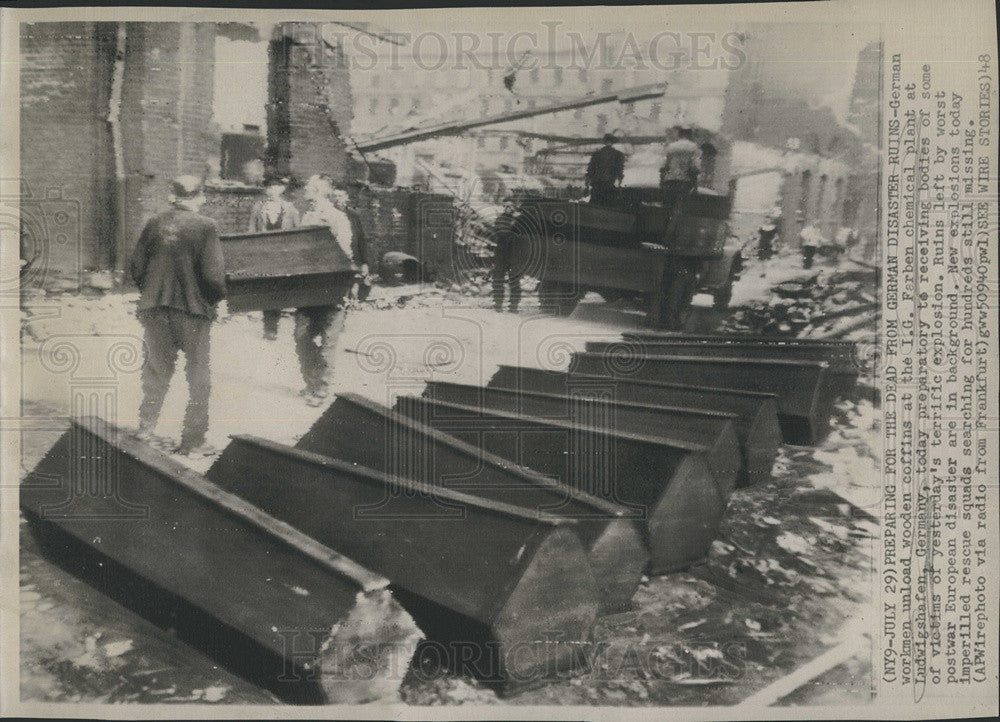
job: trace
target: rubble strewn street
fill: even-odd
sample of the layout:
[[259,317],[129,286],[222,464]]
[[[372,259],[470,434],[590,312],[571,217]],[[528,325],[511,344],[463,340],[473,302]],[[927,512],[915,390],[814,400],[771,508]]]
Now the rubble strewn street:
[[872,290],[875,282],[875,271],[870,269],[853,270],[849,263],[846,269],[820,269],[810,273],[799,273],[774,287],[770,298],[749,303],[728,321],[724,330],[757,335],[783,335],[812,338],[840,336],[851,322],[862,316],[868,319],[868,327],[875,324],[872,312],[876,310],[876,298]]
[[[870,628],[860,623],[873,605],[880,420],[876,378],[880,26],[784,25],[694,14],[687,29],[666,9],[605,34],[596,20],[587,27],[546,22],[534,48],[510,54],[539,18],[500,8],[443,35],[435,64],[411,10],[393,28],[332,13],[302,20],[21,23],[20,336],[20,510],[22,694],[29,700],[119,703],[680,706],[730,705],[769,694],[768,703],[862,704],[871,698]],[[671,70],[655,62],[670,44]]]
[[[838,405],[832,433],[819,448],[782,447],[770,483],[739,490],[732,496],[719,536],[707,560],[683,572],[643,579],[631,610],[601,617],[587,653],[593,657],[590,669],[567,675],[565,680],[505,697],[475,681],[435,667],[432,658],[410,670],[400,694],[410,704],[468,703],[680,705],[733,704],[836,644],[841,627],[863,612],[870,595],[869,576],[877,528],[865,509],[877,499],[863,480],[875,478],[878,420],[870,399],[858,398]],[[487,288],[416,286],[376,288],[368,302],[354,302],[337,349],[333,392],[354,391],[385,404],[389,395],[421,391],[424,378],[482,384],[503,363],[556,368],[588,340],[617,337],[620,329],[641,326],[631,310],[586,300],[567,320],[540,315],[530,292],[520,314],[494,313]],[[22,624],[25,692],[53,700],[260,702],[271,696],[212,663],[41,559],[30,536],[22,533]],[[210,443],[221,450],[230,434],[251,433],[293,444],[322,412],[306,405],[290,382],[296,371],[288,317],[280,322],[278,343],[261,344],[258,314],[224,316],[213,332],[214,358]],[[119,339],[135,345],[142,336],[134,315],[135,293],[95,293],[88,295],[36,295],[25,307],[25,417],[37,429],[23,434],[24,467],[29,469],[60,433],[71,394],[66,374],[48,371],[46,339],[81,333],[106,347]],[[788,257],[761,266],[751,264],[734,290],[734,304],[723,321],[734,327],[778,301],[802,273]],[[866,667],[830,670],[841,681],[833,688],[820,679],[797,694],[805,701],[860,702],[868,699]],[[800,312],[825,311],[838,295],[848,303],[860,297],[852,273],[824,267],[820,299]],[[184,402],[178,376],[170,392],[154,444],[169,453],[179,437]],[[137,363],[117,375],[120,420],[135,419]],[[199,472],[208,468],[213,457],[175,457]],[[394,357],[383,355],[391,341]]]

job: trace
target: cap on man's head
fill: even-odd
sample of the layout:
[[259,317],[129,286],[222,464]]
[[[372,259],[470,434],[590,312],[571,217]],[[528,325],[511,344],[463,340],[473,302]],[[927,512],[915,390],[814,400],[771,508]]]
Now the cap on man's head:
[[202,192],[202,184],[200,179],[192,175],[182,175],[173,179],[171,186],[171,191],[174,197],[178,199],[183,199],[197,197]]
[[614,134],[610,133],[605,133],[602,140],[606,143],[614,143],[618,142],[618,138]]

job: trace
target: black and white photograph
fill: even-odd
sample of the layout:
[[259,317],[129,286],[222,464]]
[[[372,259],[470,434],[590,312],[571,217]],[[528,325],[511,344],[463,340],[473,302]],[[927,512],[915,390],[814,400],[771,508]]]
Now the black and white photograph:
[[407,9],[3,8],[1,192],[2,269],[3,713],[37,716],[318,716],[599,719],[978,716],[997,712],[997,51],[992,4],[956,1],[954,13],[917,1],[907,22],[892,20],[905,4],[873,2]]

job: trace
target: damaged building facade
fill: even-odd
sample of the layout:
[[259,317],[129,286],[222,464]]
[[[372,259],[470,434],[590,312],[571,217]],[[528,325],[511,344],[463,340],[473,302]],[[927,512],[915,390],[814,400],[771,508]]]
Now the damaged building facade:
[[[258,160],[302,181],[319,172],[349,190],[368,233],[372,259],[391,249],[418,255],[432,272],[442,276],[455,269],[451,199],[455,188],[433,180],[453,168],[456,188],[471,174],[482,192],[492,176],[511,175],[549,191],[578,186],[593,143],[567,143],[565,137],[594,138],[607,131],[640,141],[630,146],[630,183],[654,178],[666,130],[682,122],[729,140],[726,175],[775,166],[775,188],[765,203],[782,207],[784,241],[793,245],[802,222],[814,223],[829,236],[845,225],[875,233],[874,95],[878,47],[861,54],[849,118],[837,118],[829,109],[810,104],[774,74],[777,37],[756,26],[739,30],[747,60],[738,67],[695,72],[574,67],[559,57],[518,71],[511,90],[505,89],[503,72],[490,57],[458,78],[450,68],[399,73],[384,65],[358,71],[351,63],[349,44],[316,23],[285,23],[264,29],[237,23],[26,23],[21,29],[21,192],[27,252],[45,259],[41,283],[71,288],[90,282],[92,272],[122,269],[145,219],[166,206],[170,179],[181,173],[205,177],[208,200],[203,211],[217,220],[224,234],[245,231],[253,205],[263,196],[258,178],[247,178],[227,154],[241,143],[265,156]],[[462,135],[429,140],[366,156],[354,151],[352,138],[401,128],[551,104],[593,90],[604,91],[666,80],[669,86],[663,98],[559,112]],[[226,140],[213,119],[216,38],[220,36],[267,45],[266,137],[255,127]],[[746,209],[737,230],[748,233],[762,217],[764,201]],[[717,148],[705,146],[702,154],[711,159]]]
[[121,268],[145,218],[163,207],[172,177],[181,174],[203,175],[206,157],[214,153],[213,139],[206,134],[212,113],[215,24],[82,22],[24,24],[21,29],[21,192],[26,252],[46,263],[46,283],[59,283],[69,288],[83,281],[87,271]]
[[224,234],[246,230],[252,207],[263,195],[257,184],[219,180],[221,135],[213,123],[215,44],[217,34],[268,43],[268,133],[264,161],[302,181],[315,174],[327,174],[335,184],[349,187],[370,237],[373,257],[389,249],[426,255],[428,268],[444,273],[450,264],[451,230],[448,214],[429,214],[426,210],[451,201],[426,194],[418,198],[399,189],[364,187],[368,172],[362,160],[349,154],[344,138],[353,109],[347,68],[338,49],[319,41],[314,23],[276,24],[268,38],[259,38],[257,29],[237,23],[150,23],[74,22],[24,24],[21,28],[21,162],[22,250],[41,270],[28,280],[49,289],[72,290],[90,284],[105,286],[104,271],[123,269],[144,221],[167,206],[171,179],[183,173],[205,178],[207,201],[202,211],[216,220]]
[[[807,63],[790,52],[783,37],[789,26],[763,23],[739,27],[747,59],[728,86],[722,128],[737,144],[736,154],[741,171],[772,167],[777,169],[772,179],[774,204],[781,210],[783,244],[798,244],[797,234],[805,224],[813,224],[826,236],[832,238],[842,226],[857,229],[869,240],[869,251],[873,250],[877,224],[877,125],[878,71],[881,55],[879,43],[872,43],[858,52],[854,82],[841,114],[834,113],[828,101],[809,90],[817,74],[837,75],[836,64],[828,61]],[[821,39],[823,33],[812,25],[793,26],[796,33]],[[743,209],[763,219],[763,206],[743,199]],[[855,59],[845,55],[844,61]]]

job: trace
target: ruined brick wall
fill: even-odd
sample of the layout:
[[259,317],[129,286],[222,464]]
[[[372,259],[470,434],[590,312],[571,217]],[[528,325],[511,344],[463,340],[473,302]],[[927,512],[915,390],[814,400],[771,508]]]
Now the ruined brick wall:
[[[166,205],[170,180],[182,172],[202,176],[207,158],[218,153],[207,133],[212,114],[215,23],[125,23],[126,38],[121,63],[121,98],[114,108],[112,90],[116,63],[119,23],[29,23],[21,27],[21,173],[33,201],[66,209],[54,214],[53,221],[63,219],[68,211],[79,217],[61,224],[72,232],[52,234],[49,264],[69,275],[83,269],[123,268],[145,220]],[[119,117],[125,178],[123,188],[117,183],[110,117]]]
[[838,160],[802,154],[783,179],[780,192],[782,216],[782,243],[795,248],[799,245],[799,231],[807,224],[813,224],[828,238],[835,237],[840,228],[851,223],[851,215],[847,210],[853,186],[858,183],[858,177],[847,164]]
[[[452,257],[454,238],[454,205],[451,196],[416,192],[401,188],[384,188],[354,185],[348,188],[353,208],[357,211],[367,239],[367,259],[373,270],[377,270],[382,255],[389,251],[402,251],[421,259],[430,279],[452,279],[456,276]],[[247,231],[253,207],[264,198],[263,190],[252,186],[210,185],[206,189],[206,201],[201,213],[216,220],[221,234],[243,233]],[[308,207],[300,187],[289,192],[288,199],[304,214]]]
[[[21,57],[20,93],[21,99],[20,131],[22,214],[31,254],[41,253],[49,272],[35,279],[46,283],[61,275],[68,284],[85,269],[104,268],[113,261],[114,205],[110,202],[113,173],[110,130],[107,121],[113,60],[117,36],[116,23],[62,22],[23,24],[20,29]],[[18,192],[7,183],[2,191],[5,196]]]
[[214,219],[218,225],[220,234],[231,234],[247,232],[253,208],[264,196],[263,189],[246,186],[210,186],[206,187],[206,201],[201,210],[202,214]]
[[368,260],[373,269],[377,268],[382,255],[389,251],[401,251],[419,258],[426,273],[426,279],[452,279],[457,274],[453,258],[455,222],[454,202],[451,196],[417,192],[401,188],[360,187],[351,189],[352,203],[364,226],[368,243]]
[[349,130],[353,112],[347,59],[341,48],[330,44],[321,37],[319,26],[309,23],[284,23],[275,27],[269,48],[268,161],[283,173],[289,173],[304,181],[315,174],[325,174],[338,184],[348,182],[350,173],[346,146],[341,136]]
[[207,134],[212,115],[214,70],[215,23],[128,23],[121,114],[126,176],[125,198],[124,257],[130,252],[146,219],[167,207],[171,178],[181,174],[204,175],[207,159],[218,154],[218,149]]

